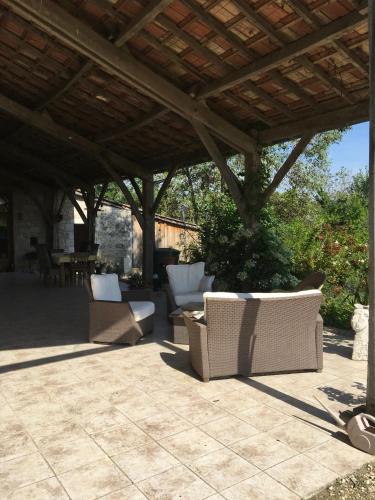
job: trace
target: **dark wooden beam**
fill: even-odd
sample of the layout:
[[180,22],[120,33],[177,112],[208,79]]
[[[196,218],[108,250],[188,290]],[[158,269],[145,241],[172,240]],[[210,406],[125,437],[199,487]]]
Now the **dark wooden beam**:
[[121,156],[116,153],[106,150],[101,146],[73,131],[63,126],[56,123],[52,120],[44,116],[41,112],[33,111],[10,99],[3,95],[0,95],[0,109],[11,115],[21,121],[50,135],[56,139],[79,149],[92,157],[96,158],[103,152],[107,154],[114,163],[121,166],[122,169],[133,175],[143,176],[147,176],[150,174],[139,165],[126,158]]
[[148,96],[184,117],[195,119],[207,126],[209,130],[237,150],[241,152],[252,152],[255,146],[252,138],[204,106],[136,60],[129,54],[114,46],[89,27],[50,0],[44,0],[42,4],[37,0],[4,0],[4,3],[23,18],[34,23],[44,30],[97,64],[113,75],[118,77]]
[[107,181],[103,183],[98,197],[97,198],[94,209],[94,213],[95,217],[96,217],[102,203],[105,195],[107,191],[109,182]]
[[306,133],[317,133],[347,126],[366,121],[368,120],[369,112],[369,107],[367,99],[366,101],[350,106],[329,111],[305,118],[289,123],[270,128],[258,133],[258,140],[263,145],[270,145],[284,140],[288,140],[299,137],[302,131]]
[[225,159],[221,153],[214,140],[210,135],[206,128],[200,123],[195,121],[191,121],[193,126],[216,166],[219,170],[224,181],[228,187],[230,193],[240,213],[245,221],[247,217],[246,208],[243,198],[243,194],[238,179],[229,167]]
[[130,176],[129,180],[136,194],[138,200],[141,206],[143,203],[143,201],[142,192],[135,178],[131,177]]
[[295,146],[283,164],[280,168],[276,173],[273,179],[270,184],[266,189],[263,194],[263,199],[268,200],[279,186],[299,157],[304,151],[314,136],[313,134],[304,134]]
[[142,229],[144,224],[143,216],[140,211],[131,193],[127,187],[124,181],[119,174],[113,167],[107,159],[101,156],[101,163],[103,167],[110,177],[117,185],[120,189],[124,196],[127,202],[130,206],[132,211],[136,218]]
[[282,75],[280,71],[274,68],[269,74],[273,80],[277,82],[284,88],[289,92],[293,93],[297,97],[307,104],[315,110],[320,108],[319,103],[299,85],[292,80]]
[[158,209],[163,196],[167,190],[176,171],[177,167],[173,167],[175,168],[170,169],[159,190],[155,200],[152,207],[152,210],[154,214],[156,213]]
[[57,183],[58,183],[65,194],[79,214],[84,224],[88,225],[88,220],[86,215],[81,207],[78,202],[76,198],[74,189],[72,189],[68,187],[58,178],[56,178]]
[[358,12],[351,12],[328,24],[320,27],[320,29],[309,34],[267,55],[262,57],[238,70],[234,71],[204,88],[198,95],[202,97],[206,97],[215,95],[227,89],[244,82],[250,78],[266,72],[276,68],[285,61],[295,58],[320,45],[329,41],[336,39],[346,32],[362,24],[366,21],[366,17]]
[[142,181],[143,187],[142,194],[143,192],[143,216],[144,220],[143,231],[143,240],[142,244],[143,256],[142,263],[143,261],[143,277],[144,285],[147,287],[153,288],[153,276],[154,272],[153,267],[155,243],[155,215],[153,211],[154,197],[154,186],[153,179],[152,179]]

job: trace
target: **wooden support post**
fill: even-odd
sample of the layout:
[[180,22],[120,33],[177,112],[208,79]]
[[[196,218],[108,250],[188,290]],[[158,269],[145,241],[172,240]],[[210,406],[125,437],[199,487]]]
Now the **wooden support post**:
[[163,183],[160,188],[152,208],[154,214],[156,213],[160,204],[162,198],[168,188],[173,177],[176,171],[177,167],[173,167],[175,168],[170,169]]
[[374,61],[375,55],[375,6],[373,2],[369,2],[368,11],[369,28],[370,78],[370,129],[369,152],[369,274],[368,278],[369,284],[369,334],[368,357],[367,401],[367,412],[375,416],[375,94],[375,65]]
[[92,250],[95,243],[95,223],[96,219],[95,202],[95,190],[93,186],[90,186],[86,193],[85,201],[87,210],[87,226],[88,246],[88,250]]
[[144,221],[143,230],[143,278],[145,286],[152,287],[153,283],[153,264],[155,241],[155,215],[153,210],[154,196],[154,186],[153,179],[148,180],[143,180],[143,217]]

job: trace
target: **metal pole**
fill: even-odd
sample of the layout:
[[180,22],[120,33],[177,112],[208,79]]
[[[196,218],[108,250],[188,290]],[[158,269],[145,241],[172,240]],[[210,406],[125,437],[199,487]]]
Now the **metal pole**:
[[369,277],[369,334],[368,357],[367,405],[367,412],[375,416],[375,164],[375,154],[374,150],[375,146],[375,63],[375,11],[374,2],[370,1],[368,9],[369,36],[370,72],[369,78],[370,84],[370,111],[369,109],[370,121],[369,154]]

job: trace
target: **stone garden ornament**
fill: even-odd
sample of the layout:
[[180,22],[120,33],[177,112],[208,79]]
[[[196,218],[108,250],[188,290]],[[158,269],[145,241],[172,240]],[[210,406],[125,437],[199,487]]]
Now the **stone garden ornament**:
[[369,311],[369,306],[360,304],[355,304],[355,309],[351,321],[351,325],[355,333],[353,348],[352,359],[355,360],[368,360],[368,333]]

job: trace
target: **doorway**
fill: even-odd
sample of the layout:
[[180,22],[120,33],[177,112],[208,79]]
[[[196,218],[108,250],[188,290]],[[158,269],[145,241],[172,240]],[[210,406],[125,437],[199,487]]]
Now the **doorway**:
[[0,193],[0,272],[12,271],[14,266],[13,265],[13,235],[12,212],[12,207],[11,196],[6,194]]

